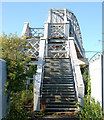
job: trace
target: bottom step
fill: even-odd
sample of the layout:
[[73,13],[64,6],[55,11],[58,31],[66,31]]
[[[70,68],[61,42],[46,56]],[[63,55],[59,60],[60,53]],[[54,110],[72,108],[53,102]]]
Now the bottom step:
[[75,111],[77,109],[75,108],[45,108],[46,111],[51,112],[53,111],[56,112],[69,111]]

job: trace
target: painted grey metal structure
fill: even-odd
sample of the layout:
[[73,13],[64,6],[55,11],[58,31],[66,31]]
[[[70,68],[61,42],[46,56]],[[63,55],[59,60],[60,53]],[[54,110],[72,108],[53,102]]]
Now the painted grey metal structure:
[[6,78],[7,74],[6,73],[6,61],[5,61],[1,59],[0,60],[0,120],[5,117],[7,110],[6,112],[7,108],[7,97],[5,93],[4,92],[4,87],[6,82]]
[[[42,90],[44,75],[44,71],[45,59],[48,58],[70,58],[71,60],[72,69],[74,80],[76,93],[77,99],[80,104],[83,104],[84,90],[84,85],[81,73],[80,66],[81,61],[84,61],[85,57],[85,54],[84,49],[82,43],[82,39],[80,29],[76,16],[71,12],[66,9],[50,9],[49,12],[49,17],[47,22],[45,22],[44,28],[33,28],[29,27],[29,23],[27,22],[24,23],[24,27],[22,32],[22,36],[23,35],[27,36],[27,40],[32,47],[34,49],[29,49],[28,52],[30,52],[32,58],[38,58],[37,68],[37,72],[35,76],[34,74],[34,110],[36,111],[40,111],[40,99],[42,95]],[[79,62],[80,60],[80,64]]]

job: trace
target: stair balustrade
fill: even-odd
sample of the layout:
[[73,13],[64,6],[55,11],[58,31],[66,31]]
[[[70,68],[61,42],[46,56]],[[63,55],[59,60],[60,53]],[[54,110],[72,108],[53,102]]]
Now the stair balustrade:
[[39,55],[37,67],[37,72],[35,76],[34,74],[34,111],[40,111],[40,97],[42,97],[42,87],[44,75],[44,63],[45,49],[46,40],[45,39],[41,39],[40,42],[40,43],[39,47],[40,45],[39,50]]
[[72,66],[74,78],[75,85],[77,98],[78,100],[78,104],[79,102],[82,106],[83,104],[84,90],[84,84],[81,73],[80,67],[78,63],[77,54],[75,49],[74,40],[70,40],[72,39],[68,40],[70,41],[70,53]]

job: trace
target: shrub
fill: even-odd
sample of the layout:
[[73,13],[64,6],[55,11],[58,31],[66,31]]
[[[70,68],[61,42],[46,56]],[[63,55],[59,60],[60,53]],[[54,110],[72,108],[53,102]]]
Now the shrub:
[[86,119],[84,118],[88,119],[92,119],[90,118],[94,119],[92,118],[97,119],[103,118],[102,117],[102,109],[99,102],[97,102],[99,101],[95,102],[95,99],[91,97],[91,81],[89,76],[89,80],[88,78],[89,82],[88,83],[87,95],[85,95],[84,100],[84,106],[81,105],[77,103],[77,107],[81,108],[81,112],[77,114],[79,118],[80,117],[82,119]]
[[99,101],[95,102],[95,99],[90,96],[86,95],[84,98],[84,106],[82,106],[79,104],[76,105],[80,108],[81,108],[81,111],[82,112],[78,113],[78,117],[85,119],[86,118],[91,118],[89,119],[93,118],[97,118],[96,119],[102,118],[102,109],[99,102],[97,102]]
[[25,111],[23,103],[21,99],[20,93],[16,93],[12,95],[14,96],[11,97],[11,102],[8,114],[6,120],[24,120],[25,119],[26,120],[26,111]]
[[[24,105],[29,104],[33,105],[33,90],[31,90],[30,87],[28,88],[30,89],[26,90],[22,91],[21,98],[22,101]],[[29,86],[32,86],[34,85],[29,84],[31,85]]]

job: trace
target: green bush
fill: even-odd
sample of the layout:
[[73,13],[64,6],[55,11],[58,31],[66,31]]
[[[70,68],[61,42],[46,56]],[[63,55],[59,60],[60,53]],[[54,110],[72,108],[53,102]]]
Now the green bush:
[[20,93],[14,93],[12,97],[11,98],[11,102],[8,114],[6,120],[24,120],[25,119],[26,120],[26,110],[24,108],[23,102],[22,102]]
[[29,90],[22,91],[21,98],[22,101],[24,105],[29,104],[33,105],[33,91],[29,89]]
[[30,47],[25,37],[23,38],[22,36],[22,39],[18,37],[16,33],[14,34],[10,33],[9,35],[6,35],[4,32],[2,36],[0,36],[0,41],[2,45],[1,47],[0,45],[0,49],[2,53],[0,56],[0,58],[4,59],[6,61],[7,67],[7,78],[5,86],[5,93],[9,94],[8,95],[8,99],[10,102],[11,103],[10,106],[6,120],[25,120],[27,119],[26,114],[25,104],[29,104],[27,103],[33,104],[33,91],[32,89],[33,85],[30,85],[29,89],[25,91],[26,87],[27,78],[33,77],[33,74],[35,74],[37,67],[36,69],[36,65],[32,65],[28,66],[29,62],[31,62],[31,57],[29,53],[27,51],[25,54],[24,50],[31,49],[31,45]]
[[77,103],[77,108],[78,106],[81,110],[81,112],[77,114],[79,118],[80,117],[82,119],[101,119],[102,117],[102,109],[99,102],[97,102],[99,101],[95,102],[95,99],[91,97],[91,81],[89,76],[89,80],[88,78],[89,82],[88,83],[87,96],[86,94],[83,100],[84,100],[84,105],[83,106]]
[[77,107],[81,108],[81,112],[79,113],[78,114],[78,118],[79,116],[82,120],[82,118],[85,119],[85,118],[88,119],[90,118],[91,120],[91,118],[98,119],[102,118],[102,109],[99,102],[97,102],[99,101],[95,102],[95,99],[90,96],[86,95],[84,98],[84,106],[82,106],[79,104],[77,104]]

